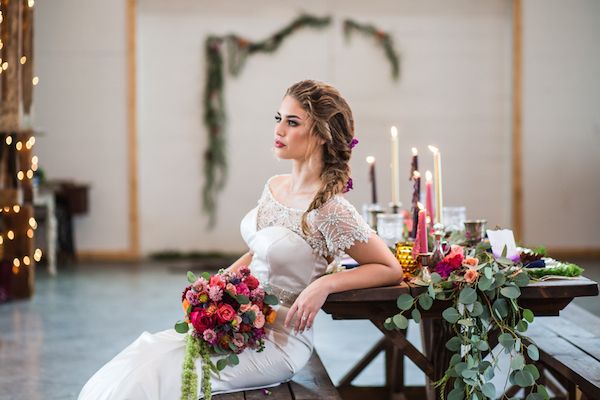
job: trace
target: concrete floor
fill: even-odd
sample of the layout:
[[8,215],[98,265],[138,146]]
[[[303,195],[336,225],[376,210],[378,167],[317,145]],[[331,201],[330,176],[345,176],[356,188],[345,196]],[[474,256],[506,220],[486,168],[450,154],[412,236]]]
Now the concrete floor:
[[[186,284],[185,272],[190,265],[183,263],[144,263],[140,264],[99,264],[79,265],[60,268],[58,277],[51,278],[39,267],[36,279],[36,294],[31,300],[17,301],[0,305],[0,400],[35,400],[74,399],[85,382],[93,373],[145,330],[154,332],[170,328],[181,316],[179,293]],[[315,324],[315,345],[334,383],[338,382],[347,371],[382,335],[367,321],[334,321],[321,312]],[[383,356],[381,356],[354,381],[355,385],[381,385],[383,381]],[[409,363],[406,367],[406,382],[410,385],[423,385],[423,375]],[[596,298],[581,298],[574,302],[600,316],[600,301]],[[588,277],[600,282],[600,262],[582,263]],[[417,326],[413,326],[409,331],[409,338],[415,343],[419,342]]]

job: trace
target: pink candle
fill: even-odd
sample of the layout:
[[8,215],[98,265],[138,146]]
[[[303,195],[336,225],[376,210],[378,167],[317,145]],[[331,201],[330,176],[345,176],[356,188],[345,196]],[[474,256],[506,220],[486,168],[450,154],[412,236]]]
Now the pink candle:
[[429,217],[430,225],[432,228],[435,216],[435,211],[433,207],[432,184],[432,175],[430,171],[426,171],[426,209],[428,217]]
[[427,233],[426,216],[426,210],[420,208],[418,215],[417,235],[413,249],[413,257],[415,258],[420,253],[427,253],[428,251]]

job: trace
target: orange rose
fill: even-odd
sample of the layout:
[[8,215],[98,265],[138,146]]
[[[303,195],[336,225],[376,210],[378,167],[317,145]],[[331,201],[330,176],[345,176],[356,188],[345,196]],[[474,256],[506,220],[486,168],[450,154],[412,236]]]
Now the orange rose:
[[184,299],[182,303],[182,306],[184,310],[184,312],[187,312],[188,308],[190,304],[187,299]]
[[210,304],[205,310],[205,313],[210,316],[212,316],[217,310],[217,306],[213,303],[214,304]]
[[466,282],[468,283],[472,283],[476,281],[479,276],[479,272],[473,269],[468,269],[465,273],[464,277]]
[[473,257],[466,257],[463,262],[462,265],[468,267],[476,267],[478,264],[478,259]]
[[266,319],[267,323],[272,324],[273,324],[275,320],[277,315],[276,311],[272,310],[267,315]]

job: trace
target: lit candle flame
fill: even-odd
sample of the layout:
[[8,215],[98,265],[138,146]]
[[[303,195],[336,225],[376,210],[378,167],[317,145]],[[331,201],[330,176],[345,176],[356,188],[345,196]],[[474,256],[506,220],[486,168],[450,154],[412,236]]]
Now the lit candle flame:
[[432,175],[431,171],[427,170],[425,174],[426,180],[428,182],[432,182]]
[[391,136],[395,138],[398,136],[398,131],[396,127],[397,126],[392,126],[391,129]]
[[413,170],[413,177],[414,179],[419,178],[421,177],[419,171],[415,170],[414,172]]
[[435,154],[435,153],[439,152],[439,149],[437,147],[430,145],[428,147],[431,152]]
[[413,156],[417,156],[418,155],[418,151],[416,147],[412,147],[412,150],[411,148]]
[[366,162],[370,164],[373,164],[375,161],[375,157],[371,156],[369,156],[366,158]]

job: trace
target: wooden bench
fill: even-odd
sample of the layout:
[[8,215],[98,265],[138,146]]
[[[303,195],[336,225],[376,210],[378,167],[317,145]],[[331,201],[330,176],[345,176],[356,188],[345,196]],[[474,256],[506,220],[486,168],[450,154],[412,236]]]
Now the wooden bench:
[[600,399],[600,318],[574,304],[570,304],[561,312],[559,317],[543,317],[537,318],[526,333],[536,344],[540,351],[540,359],[538,365],[544,373],[544,382],[555,394],[555,399],[580,400],[595,400]]
[[337,390],[333,384],[316,352],[313,353],[307,364],[302,370],[295,374],[291,381],[287,382],[275,387],[266,389],[271,393],[267,396],[262,389],[225,394],[213,396],[214,400],[290,400],[341,400]]

